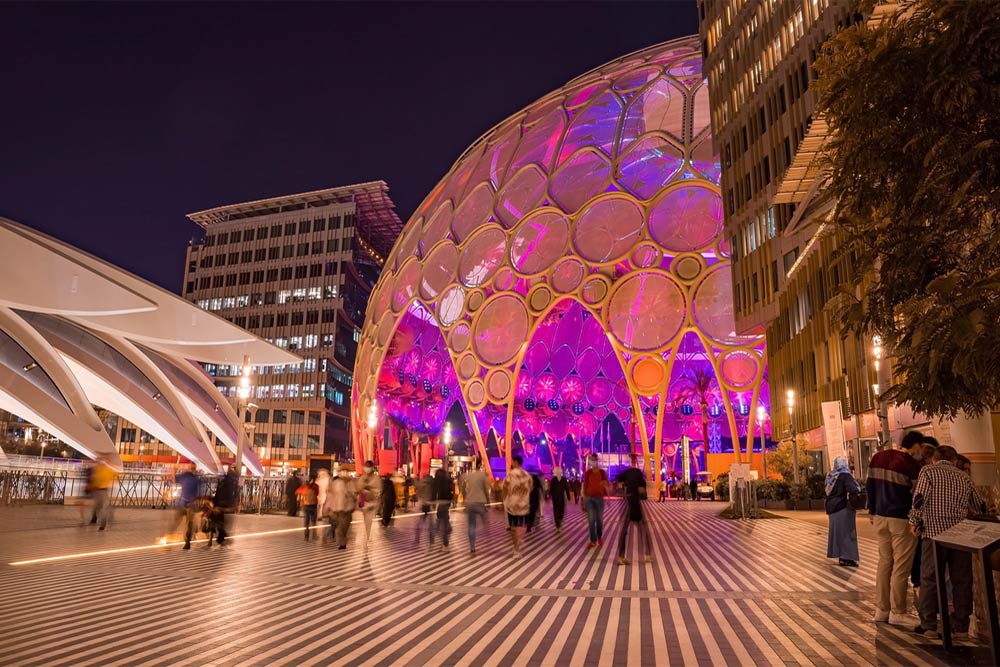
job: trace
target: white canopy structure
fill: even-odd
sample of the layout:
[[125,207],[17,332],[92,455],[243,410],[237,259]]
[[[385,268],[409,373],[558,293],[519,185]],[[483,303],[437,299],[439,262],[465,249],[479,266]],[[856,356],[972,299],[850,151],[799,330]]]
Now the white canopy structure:
[[[208,472],[221,471],[221,463],[205,431],[211,431],[235,453],[241,426],[233,406],[217,390],[198,362],[239,366],[248,357],[253,365],[295,364],[301,359],[173,294],[78,249],[5,218],[0,218],[0,408],[18,415],[92,457],[104,454],[120,465],[118,452],[94,409],[95,404],[130,421],[167,444]],[[254,474],[263,474],[253,448],[244,443],[243,462]]]

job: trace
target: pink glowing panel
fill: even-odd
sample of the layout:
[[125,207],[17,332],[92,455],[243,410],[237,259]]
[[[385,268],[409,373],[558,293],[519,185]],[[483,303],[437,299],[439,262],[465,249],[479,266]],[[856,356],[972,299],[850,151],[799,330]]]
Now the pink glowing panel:
[[552,196],[566,212],[573,213],[593,197],[607,189],[611,178],[611,166],[609,160],[595,150],[587,149],[576,154],[564,163],[558,172],[552,177],[550,188]]
[[[456,325],[451,333],[449,341],[451,350],[457,353],[462,353],[467,349],[471,341],[471,332],[469,326],[464,322]],[[453,288],[460,292],[462,288]],[[442,303],[445,301],[443,297]]]
[[588,146],[601,148],[606,155],[610,157],[622,109],[622,103],[618,96],[610,92],[606,92],[594,101],[574,118],[565,136],[559,159],[560,163],[580,148]]
[[457,243],[462,243],[480,226],[486,223],[492,215],[492,205],[494,197],[494,191],[488,182],[480,184],[473,189],[456,211],[452,223],[452,232]]
[[438,207],[432,216],[424,225],[424,229],[419,244],[421,256],[426,257],[431,247],[441,240],[447,237],[450,230],[453,214],[453,208],[450,201],[446,201]]
[[425,261],[420,286],[420,293],[423,298],[429,301],[435,299],[454,279],[458,263],[458,250],[449,240],[435,247]]
[[379,345],[382,346],[386,345],[390,339],[395,321],[391,313],[385,312],[380,319],[379,322],[376,335],[376,339]]
[[526,214],[533,210],[539,203],[545,194],[546,184],[546,176],[537,166],[532,164],[521,169],[509,180],[497,194],[497,200],[496,211],[501,221],[508,229],[512,227]]
[[497,227],[488,227],[481,229],[471,237],[461,256],[459,264],[459,277],[462,283],[469,287],[477,287],[489,281],[498,268],[504,263],[506,251],[506,237],[503,231]]
[[377,295],[375,298],[375,308],[374,313],[384,313],[388,311],[393,292],[392,285],[392,281],[387,279],[378,283],[377,290]]
[[530,345],[524,359],[524,365],[527,371],[533,375],[540,373],[546,367],[549,356],[549,349],[544,341],[537,340],[537,333],[536,335],[536,341]]
[[607,81],[601,80],[586,83],[572,90],[567,94],[565,104],[568,109],[575,109],[581,107],[606,91],[610,85]]
[[547,401],[551,399],[557,394],[558,383],[554,375],[550,374],[544,374],[536,379],[534,386],[534,397],[540,401]]
[[395,289],[392,301],[392,309],[394,312],[401,313],[416,295],[417,287],[421,271],[419,263],[415,258],[411,258],[400,270],[396,276],[395,285]]
[[582,351],[578,359],[577,370],[581,378],[585,380],[589,380],[595,376],[600,369],[601,363],[600,355],[593,349],[589,348]]
[[679,139],[683,139],[684,117],[684,93],[675,85],[665,78],[654,83],[640,94],[628,107],[623,124],[619,152],[623,152],[628,146],[646,133],[656,131],[667,132]]
[[520,135],[520,128],[515,126],[503,137],[487,146],[470,178],[470,186],[483,182],[489,181],[495,189],[499,186]]
[[668,72],[679,79],[686,85],[690,87],[697,83],[703,79],[702,70],[702,62],[700,58],[696,57],[691,57],[673,65],[669,68]]
[[423,378],[433,383],[437,381],[442,367],[442,363],[441,359],[437,354],[433,354],[424,359],[423,370],[422,372]]
[[583,263],[574,258],[569,258],[559,263],[552,272],[552,285],[556,291],[567,293],[575,290],[580,284],[585,274],[585,269]]
[[718,246],[718,250],[722,257],[726,258],[730,258],[732,253],[731,244],[730,240],[726,237],[719,238]]
[[418,244],[422,231],[422,220],[418,219],[415,223],[410,223],[404,231],[404,235],[397,248],[395,261],[397,269],[402,266],[405,261],[416,254]]
[[584,396],[584,385],[582,380],[578,377],[568,377],[563,382],[560,389],[560,394],[564,402],[571,404],[581,400]]
[[651,135],[640,140],[623,156],[616,175],[620,183],[639,198],[648,199],[652,197],[671,181],[683,165],[683,151],[673,145],[663,137],[656,135]]
[[586,395],[589,402],[596,406],[604,406],[611,400],[614,389],[614,384],[606,378],[599,377],[590,381],[586,386]]
[[576,357],[577,351],[568,344],[563,344],[555,350],[550,361],[550,367],[555,374],[560,377],[564,377],[570,373],[576,364]]
[[735,387],[742,388],[750,386],[758,373],[758,362],[752,354],[742,350],[729,353],[723,359],[721,365],[722,374],[726,381]]
[[561,213],[544,209],[523,220],[511,242],[511,262],[518,271],[525,274],[534,274],[546,270],[564,256],[569,234],[569,223]]
[[717,342],[732,344],[740,342],[740,338],[735,333],[735,325],[732,300],[732,280],[728,266],[721,266],[709,274],[698,287],[693,300],[693,313],[696,321],[702,331],[709,337]]
[[509,295],[504,295],[493,299],[484,306],[475,323],[474,340],[474,347],[481,360],[487,364],[498,365],[512,361],[528,337],[529,318],[526,308],[520,299]]
[[[529,163],[536,163],[546,170],[550,168],[559,142],[566,125],[566,114],[561,108],[556,107],[534,125],[525,131],[525,135],[517,149],[511,163],[511,169],[517,169]],[[536,119],[530,118],[526,120],[526,125]]]
[[721,173],[721,165],[713,149],[711,136],[707,136],[691,150],[691,160],[694,167],[697,170],[707,178],[717,184],[720,183]]
[[624,280],[612,296],[608,308],[608,320],[611,331],[622,344],[631,350],[651,350],[665,345],[679,332],[684,320],[685,300],[680,288],[668,276],[648,273],[634,275]]
[[696,186],[688,186],[673,191],[655,201],[649,214],[649,227],[651,236],[664,248],[678,252],[686,252],[698,250],[710,245],[721,234],[723,215],[721,198],[715,193],[705,188]]
[[526,372],[521,372],[518,377],[515,390],[515,398],[518,400],[522,400],[531,395],[532,387],[532,380],[530,375]]
[[442,326],[448,327],[454,324],[462,317],[464,311],[465,299],[464,289],[456,285],[449,288],[444,291],[438,304],[437,312],[438,319]]
[[696,137],[709,126],[711,118],[711,114],[709,102],[709,89],[707,83],[699,88],[695,93],[693,102],[692,127],[692,137]]
[[448,179],[447,184],[442,193],[443,197],[450,199],[455,203],[459,204],[463,201],[467,193],[476,183],[470,182],[471,175],[481,156],[484,148],[480,146],[470,152],[461,161],[456,168],[452,176]]
[[636,203],[628,198],[615,196],[602,199],[589,206],[580,216],[574,229],[574,245],[581,256],[590,261],[600,263],[617,260],[626,255],[641,237],[643,224],[643,212]]
[[640,69],[631,71],[621,76],[617,77],[613,85],[614,89],[620,91],[631,91],[641,88],[661,74],[661,69],[657,67],[647,67]]

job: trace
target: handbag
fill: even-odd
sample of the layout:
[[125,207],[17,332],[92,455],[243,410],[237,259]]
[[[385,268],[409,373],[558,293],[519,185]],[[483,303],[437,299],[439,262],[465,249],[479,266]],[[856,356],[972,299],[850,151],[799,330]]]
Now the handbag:
[[866,491],[862,489],[862,490],[848,492],[847,497],[848,505],[855,510],[862,510],[867,508],[867,495]]

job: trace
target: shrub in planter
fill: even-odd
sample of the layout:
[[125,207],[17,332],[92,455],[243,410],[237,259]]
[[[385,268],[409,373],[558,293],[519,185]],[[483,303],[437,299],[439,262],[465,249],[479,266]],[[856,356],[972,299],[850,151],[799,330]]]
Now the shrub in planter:
[[808,477],[806,481],[806,485],[808,488],[808,498],[811,500],[825,500],[825,476],[817,474]]
[[782,480],[769,479],[758,483],[757,491],[758,499],[770,501],[781,501],[788,500],[790,496],[789,484]]
[[714,485],[715,493],[715,500],[729,501],[729,473],[723,473],[718,476]]
[[805,483],[793,484],[790,485],[790,499],[797,502],[802,501],[808,501],[810,498],[810,487]]

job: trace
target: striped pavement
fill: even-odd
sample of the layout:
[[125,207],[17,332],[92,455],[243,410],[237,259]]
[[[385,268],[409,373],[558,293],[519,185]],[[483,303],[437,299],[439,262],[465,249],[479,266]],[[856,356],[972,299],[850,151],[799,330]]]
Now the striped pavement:
[[[588,551],[584,514],[571,504],[563,531],[557,533],[548,514],[539,529],[528,535],[524,558],[513,560],[501,511],[491,511],[474,556],[469,554],[464,512],[453,512],[451,549],[429,549],[419,516],[401,516],[388,531],[375,524],[370,548],[362,548],[363,527],[355,522],[347,551],[304,540],[295,520],[285,517],[238,516],[238,537],[228,549],[152,547],[153,539],[166,519],[164,512],[122,510],[108,532],[78,526],[71,508],[3,508],[0,513],[0,665],[104,666],[341,665],[440,665],[478,667],[521,665],[617,666],[629,665],[965,665],[981,660],[981,647],[965,646],[951,653],[904,630],[871,622],[876,544],[861,539],[861,568],[841,568],[825,558],[826,529],[794,518],[738,522],[720,519],[718,503],[646,502],[653,538],[653,563],[642,563],[631,538],[632,566],[619,566],[615,551],[623,505],[611,500],[606,511],[606,544]],[[90,552],[86,556],[35,562],[30,561]]]

